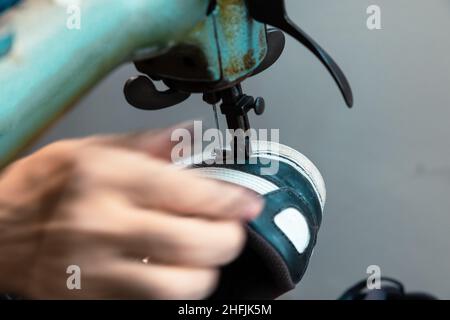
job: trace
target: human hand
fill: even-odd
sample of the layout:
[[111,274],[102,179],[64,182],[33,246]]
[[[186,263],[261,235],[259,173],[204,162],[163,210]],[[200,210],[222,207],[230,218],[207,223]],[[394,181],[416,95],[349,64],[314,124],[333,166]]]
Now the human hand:
[[[32,298],[78,298],[89,299],[112,298],[165,299],[199,299],[207,297],[214,290],[218,277],[218,269],[234,260],[240,253],[245,241],[244,223],[258,215],[263,205],[262,199],[248,190],[200,177],[193,172],[174,167],[169,161],[172,145],[169,130],[136,134],[94,137],[57,142],[13,164],[4,171],[0,179],[0,290]],[[75,265],[81,268],[81,290],[69,290],[66,283],[68,276],[67,267]],[[141,261],[148,258],[148,265]]]

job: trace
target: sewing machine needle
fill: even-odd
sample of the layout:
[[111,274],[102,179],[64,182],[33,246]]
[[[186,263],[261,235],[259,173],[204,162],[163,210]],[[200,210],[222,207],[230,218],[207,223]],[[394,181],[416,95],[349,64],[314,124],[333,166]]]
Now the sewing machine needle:
[[222,134],[222,133],[220,129],[219,117],[218,116],[217,104],[213,104],[213,107],[215,119],[216,129],[218,130],[219,140],[220,148],[223,149]]

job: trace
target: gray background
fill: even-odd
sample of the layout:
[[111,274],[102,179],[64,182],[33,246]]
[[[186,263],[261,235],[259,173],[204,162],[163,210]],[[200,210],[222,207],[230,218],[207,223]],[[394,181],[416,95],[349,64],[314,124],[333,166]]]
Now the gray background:
[[[321,170],[327,183],[328,199],[324,221],[315,253],[303,283],[286,298],[315,299],[334,299],[348,287],[365,276],[367,266],[374,264],[381,266],[383,275],[396,277],[405,282],[408,289],[429,291],[443,298],[450,298],[450,281],[446,275],[450,270],[450,237],[448,233],[450,222],[450,125],[450,40],[450,2],[446,0],[339,0],[288,0],[291,17],[331,53],[345,71],[353,86],[356,104],[354,110],[347,110],[335,85],[326,71],[308,51],[289,39],[284,56],[271,70],[243,84],[248,93],[264,95],[268,103],[267,113],[261,118],[251,117],[255,128],[281,128],[281,141],[301,151],[313,160]],[[117,132],[165,126],[187,119],[202,119],[212,126],[213,114],[198,96],[175,108],[153,113],[134,110],[127,105],[122,95],[123,82],[136,72],[132,66],[127,65],[120,68],[82,100],[79,105],[39,142],[39,146],[61,138],[108,132]],[[371,4],[381,5],[383,31],[369,31],[366,27],[366,8]]]

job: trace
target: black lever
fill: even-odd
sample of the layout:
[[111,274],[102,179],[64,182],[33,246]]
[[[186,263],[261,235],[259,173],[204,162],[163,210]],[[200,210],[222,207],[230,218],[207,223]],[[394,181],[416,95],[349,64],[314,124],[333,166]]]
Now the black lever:
[[341,69],[328,53],[308,35],[304,32],[288,17],[284,0],[246,0],[249,12],[252,17],[259,22],[273,26],[282,30],[296,39],[309,49],[324,65],[332,75],[342,93],[346,103],[350,109],[353,105],[353,94],[349,82]]
[[124,89],[126,100],[133,106],[139,109],[148,110],[159,110],[176,105],[184,101],[190,97],[189,93],[180,92],[172,89],[165,91],[158,91],[152,81],[152,80],[144,76],[137,76],[129,79],[126,83]]

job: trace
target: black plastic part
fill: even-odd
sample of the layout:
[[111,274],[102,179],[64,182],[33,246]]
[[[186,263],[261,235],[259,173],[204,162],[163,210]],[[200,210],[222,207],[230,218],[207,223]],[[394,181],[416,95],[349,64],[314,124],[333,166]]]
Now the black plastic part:
[[353,94],[349,83],[346,77],[340,68],[327,52],[308,35],[302,30],[288,17],[284,0],[246,0],[250,15],[257,21],[273,26],[282,30],[296,39],[310,50],[324,65],[328,70],[336,82],[341,91],[347,106],[351,108],[353,105]]
[[256,69],[252,72],[252,76],[256,75],[264,71],[273,65],[279,59],[282,54],[284,50],[286,41],[285,36],[283,32],[275,28],[267,29],[267,53],[264,59]]
[[437,298],[429,294],[425,293],[410,293],[406,292],[404,287],[402,283],[396,280],[391,278],[384,277],[380,279],[381,283],[381,288],[369,290],[367,287],[367,280],[363,280],[359,282],[346,291],[338,300],[436,300]]
[[[198,58],[195,69],[192,64],[184,65],[181,51],[185,54],[189,51],[187,47],[177,53],[174,51],[162,57],[141,61],[135,63],[138,70],[144,74],[155,80],[162,80],[168,87],[178,91],[194,93],[210,94],[227,90],[234,87],[242,82],[247,78],[258,74],[264,71],[274,64],[280,57],[285,47],[285,38],[284,33],[277,29],[274,28],[267,30],[267,51],[266,56],[253,72],[231,82],[223,80],[217,81],[206,81],[211,77],[203,71],[207,70],[207,66],[199,53],[192,55]],[[203,79],[202,81],[193,80],[194,78]],[[171,73],[170,77],[165,73]]]
[[203,101],[207,103],[207,104],[214,105],[219,103],[221,99],[220,95],[214,92],[210,92],[212,93],[204,93],[203,96]]
[[244,132],[250,129],[250,126],[247,113],[253,109],[257,115],[263,114],[265,107],[265,102],[263,98],[259,97],[255,99],[251,96],[244,94],[240,85],[237,85],[229,89],[216,93],[216,95],[222,99],[221,109],[222,113],[227,117],[228,127],[233,130],[242,129]]
[[[247,133],[251,128],[248,116],[249,111],[254,110],[257,115],[263,114],[265,107],[265,102],[263,98],[259,97],[255,99],[251,96],[244,94],[241,85],[239,84],[227,89],[215,92],[204,93],[203,100],[209,104],[217,104],[221,101],[222,102],[220,106],[222,114],[226,117],[228,129],[234,130],[236,134]],[[248,138],[244,137],[245,141],[242,141],[242,137],[235,136],[234,142],[232,148],[236,152],[244,147],[246,156],[249,156],[250,152],[250,147]]]
[[124,88],[124,92],[127,102],[138,109],[147,110],[159,110],[179,104],[189,98],[190,94],[170,89],[166,91],[158,91],[152,81],[148,78],[144,76],[137,76],[129,79],[126,83]]
[[[228,129],[233,130],[238,134],[246,133],[250,128],[250,124],[247,112],[250,104],[253,104],[252,98],[243,94],[241,85],[236,86],[218,93],[222,100],[221,111],[226,117]],[[250,154],[250,142],[247,137],[238,136],[234,136],[231,146],[236,160],[238,153],[239,155],[242,149],[245,153],[246,158],[248,158]]]
[[253,106],[253,110],[254,109],[256,115],[261,115],[263,114],[265,110],[265,106],[266,106],[264,98],[260,97],[257,97]]

